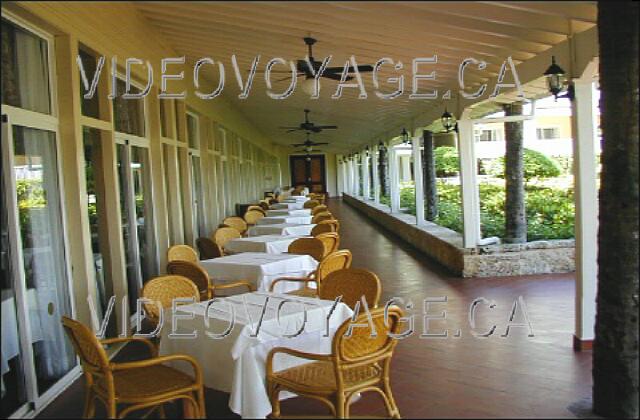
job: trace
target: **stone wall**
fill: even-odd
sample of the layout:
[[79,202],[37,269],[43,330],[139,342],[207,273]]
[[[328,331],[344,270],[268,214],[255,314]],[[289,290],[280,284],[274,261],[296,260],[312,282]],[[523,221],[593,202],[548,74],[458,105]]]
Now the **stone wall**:
[[560,240],[538,241],[521,244],[506,244],[482,246],[472,249],[463,248],[462,236],[457,232],[427,221],[424,226],[417,227],[415,217],[408,214],[392,214],[387,206],[377,205],[370,201],[365,201],[343,193],[344,202],[356,209],[387,230],[413,246],[435,261],[447,268],[455,275],[466,277],[482,277],[509,276],[573,272],[575,268],[575,240]]

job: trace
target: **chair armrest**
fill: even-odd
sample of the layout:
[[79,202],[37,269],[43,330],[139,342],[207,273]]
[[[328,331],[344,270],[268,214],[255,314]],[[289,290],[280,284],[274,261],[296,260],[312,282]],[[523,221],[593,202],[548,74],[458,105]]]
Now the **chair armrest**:
[[160,356],[140,361],[117,363],[111,363],[111,367],[114,371],[118,371],[132,369],[138,369],[145,368],[171,361],[184,361],[189,363],[193,367],[196,382],[201,383],[202,377],[201,369],[196,360],[187,355],[179,354],[172,355]]
[[269,290],[269,292],[273,292],[275,284],[282,281],[295,282],[305,283],[305,288],[309,282],[316,282],[315,278],[309,277],[280,277],[275,279],[274,279],[271,284]]
[[217,288],[219,290],[223,289],[227,289],[239,287],[243,287],[243,286],[248,288],[249,292],[251,292],[255,291],[255,288],[253,284],[247,281],[238,281],[231,283],[227,283],[218,285],[214,284],[209,286],[209,289],[213,294]]
[[147,338],[139,337],[119,337],[117,338],[111,338],[99,340],[101,344],[106,345],[122,343],[129,342],[141,342],[145,344],[149,349],[152,359],[158,356],[157,346]]
[[266,364],[266,374],[267,378],[273,374],[273,359],[276,354],[285,354],[296,357],[310,360],[321,361],[325,361],[329,362],[334,360],[333,356],[329,354],[320,354],[308,353],[284,347],[277,347],[272,349],[269,353],[267,357]]

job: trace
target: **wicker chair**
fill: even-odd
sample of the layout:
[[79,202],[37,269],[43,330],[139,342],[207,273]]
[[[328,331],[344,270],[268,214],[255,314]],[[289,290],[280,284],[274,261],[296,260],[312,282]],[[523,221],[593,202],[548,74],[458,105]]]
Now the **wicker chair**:
[[336,232],[332,232],[330,233],[326,233],[316,236],[316,238],[322,241],[325,247],[325,256],[334,252],[338,250],[340,242],[340,235]]
[[320,204],[319,203],[317,200],[312,200],[314,199],[306,201],[303,205],[303,208],[308,209],[312,209],[316,206]]
[[244,235],[248,228],[246,223],[243,218],[236,216],[231,216],[229,217],[228,217],[223,220],[223,224],[227,226],[232,227],[239,231],[241,235]]
[[297,239],[290,243],[287,252],[291,254],[308,255],[312,256],[315,260],[319,262],[324,258],[325,254],[325,247],[324,243],[320,240],[316,238],[310,237],[302,237]]
[[268,210],[269,210],[270,206],[271,203],[269,201],[265,200],[260,200],[259,205],[265,212]]
[[332,225],[332,227],[333,231],[338,232],[339,232],[340,224],[338,220],[336,219],[330,219],[326,220],[322,220],[317,223],[317,225],[321,225],[325,224]]
[[200,260],[206,260],[220,257],[224,255],[223,251],[219,245],[211,239],[206,237],[201,237],[196,240],[196,244],[200,255]]
[[326,205],[320,204],[312,208],[311,213],[313,215],[324,212],[328,212],[328,208]]
[[336,226],[336,224],[330,223],[320,223],[318,224],[312,228],[311,233],[310,231],[311,236],[317,237],[319,235],[325,233],[335,232]]
[[183,276],[194,282],[200,291],[200,301],[209,300],[216,297],[216,290],[230,289],[238,287],[246,287],[250,293],[255,290],[254,286],[250,283],[245,281],[237,281],[237,282],[221,284],[217,285],[211,281],[207,272],[198,264],[184,261],[174,261],[167,264],[167,273],[175,275]]
[[221,227],[216,230],[213,235],[213,241],[218,245],[220,249],[224,251],[224,247],[230,240],[235,239],[243,237],[238,230],[232,227]]
[[342,301],[350,307],[355,309],[355,304],[360,301],[362,296],[364,296],[370,308],[377,307],[381,293],[381,284],[377,275],[370,271],[362,269],[348,268],[332,272],[323,279],[322,286],[319,290],[319,298],[329,300],[335,300],[338,296],[342,296]]
[[255,225],[259,219],[265,217],[265,213],[261,208],[258,212],[258,210],[250,210],[245,213],[244,218],[245,222],[249,225]]
[[317,214],[313,216],[312,220],[312,224],[316,224],[324,220],[330,220],[334,219],[334,218],[332,214],[328,212],[323,212]]
[[158,324],[161,309],[172,307],[173,300],[177,298],[193,298],[196,302],[200,301],[200,297],[201,293],[198,287],[193,281],[186,277],[178,275],[167,275],[154,278],[148,281],[144,286],[142,290],[141,296],[152,302],[144,302],[144,309],[147,316],[152,323]]
[[[144,417],[157,410],[160,417],[164,417],[164,409],[162,405],[166,403],[181,400],[185,409],[185,417],[205,418],[205,407],[202,375],[200,367],[194,359],[185,355],[171,355],[158,357],[156,346],[149,340],[142,338],[128,337],[99,340],[87,326],[63,315],[62,324],[76,352],[80,358],[85,378],[85,402],[83,418],[92,418],[95,414],[95,401],[99,400],[105,406],[108,418],[123,418],[132,412],[146,410]],[[114,363],[110,361],[103,347],[109,344],[127,343],[138,342],[145,344],[149,350],[150,358],[134,362]],[[193,377],[180,371],[164,365],[163,363],[177,361],[185,362],[191,365],[194,373]],[[120,410],[119,405],[127,405]]]
[[[247,208],[247,212],[252,211],[257,211],[264,215],[266,215],[266,212],[261,206],[257,205],[252,205]],[[246,211],[245,214],[246,216]],[[246,217],[245,220],[246,222]]]
[[[267,389],[273,410],[271,416],[277,418],[281,416],[279,394],[283,391],[289,391],[300,396],[313,398],[321,401],[331,408],[333,416],[337,418],[349,418],[349,410],[352,398],[357,394],[367,391],[375,391],[382,397],[389,416],[393,418],[400,418],[400,414],[392,394],[390,383],[390,363],[397,340],[389,335],[399,333],[403,313],[400,308],[391,306],[386,314],[384,308],[374,309],[370,313],[375,330],[370,326],[367,313],[361,313],[354,322],[365,326],[355,329],[348,335],[352,321],[348,319],[340,326],[333,337],[331,354],[313,354],[282,347],[273,348],[267,357],[266,370]],[[275,355],[307,359],[312,362],[287,369],[274,372],[273,365]]]
[[[328,255],[319,263],[317,268],[308,277],[283,277],[275,279],[270,286],[270,292],[273,292],[275,284],[282,281],[297,282],[304,283],[304,288],[290,292],[288,294],[300,296],[311,297],[318,296],[319,291],[322,286],[323,279],[332,272],[342,269],[351,267],[352,255],[350,251],[345,249],[333,253]],[[316,288],[308,287],[311,282],[316,283]]]
[[174,245],[168,249],[167,254],[167,261],[173,261],[178,260],[196,262],[199,260],[197,252],[191,247],[187,245]]

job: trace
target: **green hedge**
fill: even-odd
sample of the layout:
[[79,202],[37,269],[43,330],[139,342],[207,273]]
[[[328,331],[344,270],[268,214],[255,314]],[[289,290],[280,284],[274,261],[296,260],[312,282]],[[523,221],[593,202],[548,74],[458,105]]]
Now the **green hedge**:
[[[526,186],[526,197],[528,236],[528,241],[547,239],[566,239],[574,237],[574,211],[573,190],[566,190],[555,188],[532,186]],[[505,218],[504,214],[505,192],[504,186],[482,183],[479,187],[481,214],[481,228],[483,237],[497,236],[503,238],[505,233]],[[436,223],[459,232],[463,231],[460,191],[460,186],[438,183],[439,213]],[[415,215],[415,195],[413,188],[403,188],[401,192],[401,206],[407,208],[407,212]]]
[[[562,172],[560,164],[554,159],[540,152],[529,149],[524,149],[524,177],[526,181],[535,178],[550,178],[560,176]],[[488,162],[485,169],[488,174],[500,178],[504,178],[504,172],[505,158],[502,157]]]
[[437,177],[446,177],[455,176],[459,171],[459,158],[457,149],[455,147],[447,146],[442,146],[434,149],[434,157]]

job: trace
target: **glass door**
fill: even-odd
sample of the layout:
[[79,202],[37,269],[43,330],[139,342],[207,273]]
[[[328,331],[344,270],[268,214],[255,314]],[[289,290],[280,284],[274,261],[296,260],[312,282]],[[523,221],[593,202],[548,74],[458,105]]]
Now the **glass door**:
[[145,282],[158,275],[158,260],[156,250],[151,191],[151,176],[149,164],[149,148],[130,145],[128,140],[117,139],[116,147],[122,230],[122,237],[125,251],[129,309],[131,315],[136,314],[136,303]]
[[11,125],[9,121],[3,124],[2,149],[2,175],[4,182],[2,190],[3,245],[2,256],[2,414],[18,408],[26,401],[32,403],[31,408],[38,409],[68,381],[67,376],[77,364],[75,353],[62,328],[61,315],[72,316],[71,294],[66,260],[56,132],[19,125]]

